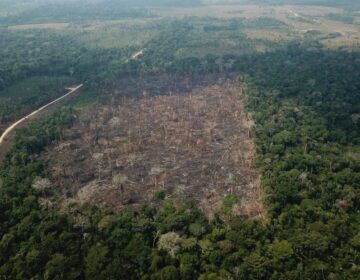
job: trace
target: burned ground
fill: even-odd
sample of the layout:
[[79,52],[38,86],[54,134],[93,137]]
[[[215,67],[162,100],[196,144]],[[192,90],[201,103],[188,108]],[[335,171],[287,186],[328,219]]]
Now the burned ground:
[[121,209],[124,205],[150,203],[154,202],[154,193],[162,191],[178,205],[185,199],[194,200],[203,211],[210,217],[221,208],[224,197],[231,194],[239,199],[233,210],[235,214],[250,216],[263,215],[263,209],[260,199],[260,174],[254,163],[254,143],[251,137],[251,123],[244,109],[242,91],[239,82],[220,81],[215,84],[194,86],[183,91],[154,96],[147,90],[141,91],[142,98],[131,98],[115,93],[106,104],[94,106],[89,110],[79,114],[78,120],[72,129],[64,132],[64,140],[49,149],[44,156],[49,161],[54,184],[57,188],[56,203],[58,207],[62,207],[74,201],[93,204],[103,207],[110,207],[116,211]]

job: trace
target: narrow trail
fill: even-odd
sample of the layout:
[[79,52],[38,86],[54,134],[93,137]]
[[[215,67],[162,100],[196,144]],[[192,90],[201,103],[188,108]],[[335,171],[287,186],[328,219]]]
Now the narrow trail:
[[30,118],[34,116],[45,109],[53,104],[58,102],[63,99],[72,94],[82,87],[84,85],[82,84],[79,85],[73,88],[69,88],[70,91],[64,95],[56,99],[49,103],[34,111],[33,112],[17,121],[7,128],[3,133],[0,138],[0,149],[1,147],[1,146],[6,139],[7,136],[19,125]]

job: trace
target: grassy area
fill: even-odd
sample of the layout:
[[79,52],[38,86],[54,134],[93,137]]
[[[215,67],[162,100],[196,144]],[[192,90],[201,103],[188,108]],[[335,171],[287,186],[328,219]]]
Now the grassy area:
[[112,21],[101,24],[93,24],[81,26],[85,31],[78,36],[79,42],[91,48],[124,48],[134,46],[142,46],[149,40],[158,34],[159,34],[159,30],[152,20],[132,21],[134,20],[124,20],[122,21]]

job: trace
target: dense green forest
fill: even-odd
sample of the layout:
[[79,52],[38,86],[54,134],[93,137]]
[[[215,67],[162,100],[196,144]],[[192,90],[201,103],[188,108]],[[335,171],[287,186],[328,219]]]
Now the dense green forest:
[[[0,167],[0,279],[142,279],[146,280],[201,279],[284,279],[360,279],[360,59],[359,44],[352,36],[354,29],[343,35],[339,32],[318,30],[299,31],[288,21],[273,16],[272,12],[280,1],[193,1],[157,0],[115,1],[105,0],[43,1],[8,0],[0,2],[0,132],[10,123],[61,95],[69,85],[84,83],[82,97],[16,131],[13,147]],[[236,78],[244,90],[247,114],[255,121],[253,132],[256,145],[256,162],[262,173],[262,188],[267,215],[264,219],[226,215],[217,212],[211,221],[199,209],[195,201],[188,199],[179,207],[163,191],[155,192],[153,204],[140,207],[129,206],[118,212],[109,209],[73,203],[60,211],[52,207],[50,198],[58,191],[51,183],[51,170],[41,154],[63,140],[66,133],[78,122],[80,113],[93,108],[103,100],[113,98],[112,92],[118,89],[120,80],[123,84],[118,94],[124,97],[136,92],[137,97],[144,95],[136,81],[152,83],[164,76],[201,78],[208,74],[223,80]],[[210,2],[224,4],[239,2],[256,6],[265,4],[272,8],[257,16],[245,17],[245,11],[232,10],[223,18],[202,14],[185,16],[179,12],[203,7]],[[352,1],[282,1],[283,4],[304,4],[346,7],[346,12],[325,13],[322,17],[358,29],[356,6]],[[351,48],[326,46],[322,40],[332,37],[346,37]],[[235,197],[229,196],[223,200],[222,208],[231,208]],[[24,24],[50,24],[47,28],[17,26]],[[170,13],[175,6],[180,15],[164,17],[161,13]],[[140,50],[144,52],[135,59],[131,57]],[[125,92],[136,83],[136,90]],[[349,7],[354,8],[349,17]]]
[[[280,51],[258,55],[247,55],[237,58],[231,70],[241,73],[248,86],[246,91],[248,108],[255,118],[258,162],[262,169],[264,188],[267,194],[268,222],[232,217],[229,222],[216,218],[209,222],[190,200],[177,209],[159,193],[154,199],[161,201],[162,207],[155,209],[145,206],[141,209],[129,209],[117,214],[107,211],[74,205],[65,213],[41,210],[39,204],[52,190],[48,188],[33,188],[36,177],[48,177],[47,165],[35,156],[48,144],[61,138],[62,127],[69,127],[76,118],[76,111],[64,109],[18,134],[16,144],[1,170],[1,242],[0,275],[5,279],[121,279],[358,279],[360,258],[359,185],[360,180],[359,149],[359,87],[360,63],[350,63],[360,59],[360,53],[310,51],[298,45],[291,45]],[[177,61],[185,67],[184,71],[195,71],[193,64]],[[228,75],[215,66],[212,71],[216,71],[221,75]],[[210,71],[199,67],[196,71]]]

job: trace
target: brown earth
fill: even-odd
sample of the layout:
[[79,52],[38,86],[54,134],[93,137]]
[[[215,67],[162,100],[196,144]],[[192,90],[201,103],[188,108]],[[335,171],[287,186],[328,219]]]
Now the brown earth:
[[260,197],[260,174],[254,163],[255,148],[251,133],[251,123],[244,110],[242,91],[238,82],[222,81],[215,85],[197,86],[188,91],[175,94],[153,96],[144,90],[142,98],[138,99],[116,95],[106,104],[94,106],[91,110],[81,113],[76,125],[65,133],[63,142],[49,148],[44,157],[50,163],[52,179],[58,189],[56,203],[57,207],[64,207],[72,202],[88,203],[117,210],[128,204],[137,205],[154,202],[154,194],[160,190],[164,190],[168,198],[179,204],[186,199],[192,199],[210,217],[221,208],[224,197],[231,194],[236,195],[239,199],[233,210],[234,214],[253,217],[262,216],[264,212]]

